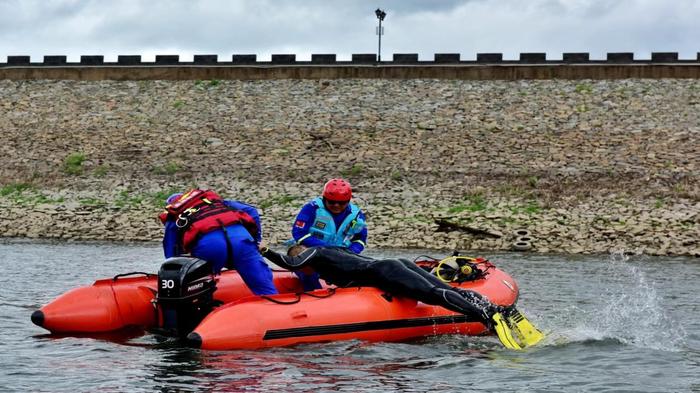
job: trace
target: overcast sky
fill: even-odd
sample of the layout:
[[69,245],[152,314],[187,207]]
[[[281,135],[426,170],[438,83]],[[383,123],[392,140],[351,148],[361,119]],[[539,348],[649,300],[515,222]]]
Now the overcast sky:
[[145,61],[153,61],[156,54],[178,54],[183,61],[191,61],[194,54],[218,54],[220,60],[230,60],[232,54],[257,54],[259,60],[269,60],[271,54],[296,54],[298,60],[309,60],[312,53],[336,53],[339,60],[349,60],[353,53],[376,53],[377,45],[375,9],[380,8],[387,12],[382,40],[382,58],[390,61],[392,53],[418,53],[421,60],[432,60],[435,53],[460,53],[463,60],[474,60],[477,53],[503,53],[505,59],[517,59],[521,52],[546,52],[548,59],[561,59],[562,52],[589,52],[592,59],[604,59],[607,52],[634,52],[636,58],[650,58],[651,52],[678,52],[681,59],[695,59],[700,51],[700,0],[349,0],[114,0],[0,0],[0,62],[5,62],[8,55],[30,55],[33,61],[42,61],[44,55],[68,55],[68,61],[79,61],[80,55],[104,55],[106,61],[116,61],[118,55],[141,55]]

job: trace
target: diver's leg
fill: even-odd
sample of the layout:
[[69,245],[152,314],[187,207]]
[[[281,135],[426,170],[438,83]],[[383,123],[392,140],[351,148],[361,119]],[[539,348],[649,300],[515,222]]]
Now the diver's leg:
[[452,289],[453,287],[439,279],[435,275],[428,272],[418,266],[413,262],[409,260],[405,259],[398,259],[406,268],[423,277],[437,287],[447,289]]
[[435,285],[435,287],[455,292],[464,298],[468,302],[478,309],[482,311],[485,315],[489,316],[496,312],[501,310],[501,308],[495,305],[482,295],[476,292],[454,287],[442,281],[434,275],[427,272],[419,267],[414,263],[405,259],[399,259],[400,262],[408,269],[424,278]]
[[[461,313],[482,323],[490,330],[494,331],[502,344],[508,348],[517,350],[541,340],[541,335],[528,340],[512,321],[503,316],[501,307],[495,305],[479,294],[472,291],[454,288],[444,283],[438,284],[431,278],[427,277],[405,261],[395,260],[381,260],[374,264],[371,270],[380,285],[377,286],[391,293],[413,298],[427,304],[438,305],[455,312]],[[536,334],[540,332],[533,328]]]
[[489,316],[481,303],[473,303],[475,297],[465,298],[459,293],[453,290],[451,286],[441,282],[436,282],[430,274],[421,274],[422,269],[414,265],[416,269],[403,261],[392,259],[378,261],[371,265],[370,271],[375,280],[375,286],[393,294],[413,298],[427,304],[442,306],[450,310],[474,317],[479,320],[487,321]]

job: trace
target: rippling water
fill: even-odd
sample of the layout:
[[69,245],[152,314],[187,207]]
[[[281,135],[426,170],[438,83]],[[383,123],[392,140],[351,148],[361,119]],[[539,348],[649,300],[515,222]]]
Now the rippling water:
[[[369,343],[352,341],[253,351],[212,352],[186,348],[154,336],[128,332],[118,337],[51,337],[29,321],[32,312],[70,288],[90,284],[96,279],[136,270],[156,273],[162,260],[158,246],[111,244],[93,244],[0,242],[2,277],[0,298],[0,391],[66,392],[123,391],[235,391],[462,392],[700,392],[700,315],[698,304],[700,260],[688,258],[601,256],[577,257],[502,253],[485,255],[518,280],[521,287],[520,308],[548,335],[543,345],[521,352],[507,351],[492,337],[445,336],[407,343]],[[427,252],[389,250],[369,252],[373,256],[417,256]]]

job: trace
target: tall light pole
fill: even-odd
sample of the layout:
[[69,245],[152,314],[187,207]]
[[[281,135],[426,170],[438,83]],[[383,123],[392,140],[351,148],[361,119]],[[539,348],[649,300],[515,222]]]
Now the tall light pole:
[[375,10],[375,14],[377,17],[379,21],[379,25],[377,29],[378,41],[378,61],[381,62],[381,36],[383,35],[382,22],[386,16],[386,12],[385,12],[379,8]]

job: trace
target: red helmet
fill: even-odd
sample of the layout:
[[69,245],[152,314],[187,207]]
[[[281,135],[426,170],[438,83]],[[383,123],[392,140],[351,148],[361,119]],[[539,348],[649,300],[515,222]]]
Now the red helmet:
[[328,200],[337,201],[349,201],[352,197],[352,189],[350,184],[346,181],[338,178],[334,178],[329,180],[324,186],[322,196]]

